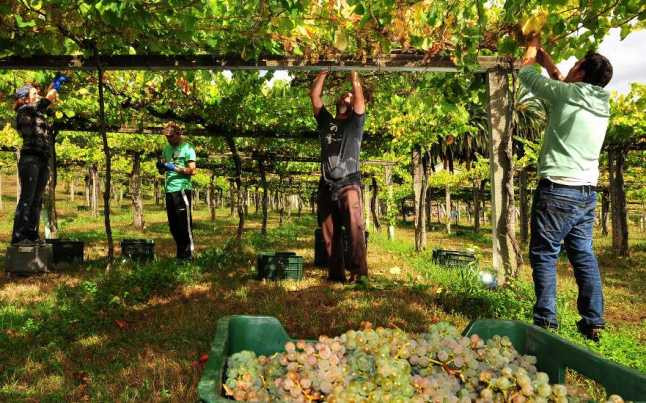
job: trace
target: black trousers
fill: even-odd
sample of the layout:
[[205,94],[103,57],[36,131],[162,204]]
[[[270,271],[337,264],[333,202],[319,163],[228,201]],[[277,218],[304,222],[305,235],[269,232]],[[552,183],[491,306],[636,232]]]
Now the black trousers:
[[13,230],[12,235],[12,243],[20,242],[24,240],[37,241],[39,238],[38,232],[40,215],[42,207],[42,201],[43,195],[48,179],[48,161],[45,157],[32,154],[22,154],[18,163],[18,172],[21,188],[20,198],[15,213]]
[[166,193],[166,208],[170,230],[177,246],[177,252],[176,257],[179,259],[188,259],[192,258],[194,247],[192,231],[191,198],[191,190],[184,190],[180,191]]

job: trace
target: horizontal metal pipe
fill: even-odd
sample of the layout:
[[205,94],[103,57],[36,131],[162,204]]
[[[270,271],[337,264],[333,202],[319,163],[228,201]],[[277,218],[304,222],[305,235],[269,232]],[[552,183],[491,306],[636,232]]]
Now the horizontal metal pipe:
[[[450,58],[442,57],[427,58],[422,54],[394,54],[363,62],[349,59],[312,62],[303,59],[274,56],[264,57],[254,61],[243,60],[236,56],[196,55],[115,55],[101,56],[99,59],[77,55],[43,55],[23,57],[13,56],[0,58],[0,69],[17,70],[97,70],[99,65],[105,70],[246,70],[341,71],[412,72],[458,72],[461,68],[454,64]],[[478,58],[479,68],[475,72],[482,72],[499,67],[508,68],[512,66],[509,60],[492,56],[483,56]]]

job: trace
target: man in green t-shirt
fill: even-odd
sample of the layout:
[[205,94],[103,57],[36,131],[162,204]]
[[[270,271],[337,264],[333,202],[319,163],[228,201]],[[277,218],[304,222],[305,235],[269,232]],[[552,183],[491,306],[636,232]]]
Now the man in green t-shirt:
[[177,124],[171,122],[165,126],[163,132],[168,142],[163,149],[163,161],[157,161],[157,168],[161,174],[165,173],[166,177],[165,183],[166,201],[166,207],[170,230],[177,246],[177,260],[191,260],[193,256],[194,245],[192,231],[191,199],[192,191],[191,177],[196,171],[196,154],[192,145],[183,141],[181,129]]
[[[604,326],[602,285],[597,261],[592,246],[592,239],[596,199],[595,187],[599,176],[598,162],[610,115],[609,94],[604,88],[612,78],[612,66],[606,58],[598,53],[590,52],[575,64],[566,77],[561,74],[548,53],[540,47],[538,36],[534,35],[530,40],[519,75],[521,83],[537,97],[545,101],[549,108],[549,120],[543,139],[537,169],[540,180],[534,194],[531,217],[531,235],[529,255],[533,273],[536,298],[533,314],[535,325],[554,328],[558,326],[556,311],[556,263],[563,243],[574,272],[579,291],[577,306],[581,319],[577,324],[578,329],[585,337],[597,341]],[[551,78],[544,77],[533,66],[537,62],[547,70]]]

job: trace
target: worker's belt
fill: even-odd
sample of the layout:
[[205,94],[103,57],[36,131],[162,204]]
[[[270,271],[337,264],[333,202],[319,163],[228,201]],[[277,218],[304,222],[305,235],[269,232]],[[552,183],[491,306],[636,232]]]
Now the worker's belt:
[[577,190],[583,192],[589,193],[595,191],[597,191],[597,187],[592,185],[566,185],[553,182],[547,179],[543,178],[538,183],[539,187],[546,188],[561,188]]

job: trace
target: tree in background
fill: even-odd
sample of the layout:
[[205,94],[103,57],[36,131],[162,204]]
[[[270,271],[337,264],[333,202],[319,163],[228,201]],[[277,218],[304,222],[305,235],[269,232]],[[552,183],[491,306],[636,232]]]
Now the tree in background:
[[628,245],[628,215],[626,199],[625,173],[627,157],[631,151],[638,150],[642,154],[641,165],[643,165],[643,153],[646,146],[646,84],[632,84],[630,92],[625,95],[614,96],[611,100],[611,116],[605,145],[608,155],[608,173],[611,204],[612,244],[614,253],[620,256],[628,256],[629,252]]

